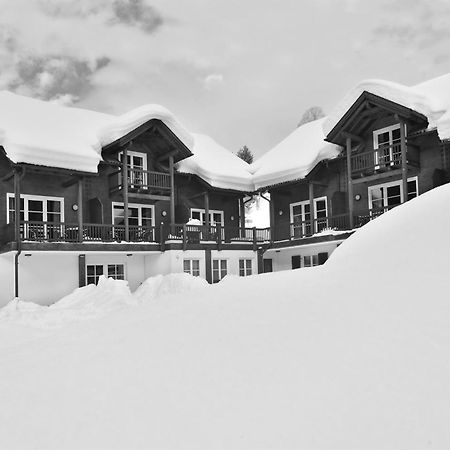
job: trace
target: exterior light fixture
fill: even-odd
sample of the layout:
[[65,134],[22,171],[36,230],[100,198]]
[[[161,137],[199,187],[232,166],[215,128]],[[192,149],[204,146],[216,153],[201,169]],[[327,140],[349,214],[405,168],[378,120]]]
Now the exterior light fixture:
[[358,195],[355,195],[355,200],[358,201],[361,199],[361,195],[360,194],[356,194]]
[[230,218],[231,221],[234,221],[234,217],[233,214]]
[[283,211],[281,210],[279,210],[278,213],[280,216],[283,215]]
[[167,211],[166,210],[162,210],[164,211],[161,211],[161,215],[164,217],[168,216],[167,215]]
[[79,208],[77,204],[73,204],[72,206],[72,210],[75,211],[77,211]]

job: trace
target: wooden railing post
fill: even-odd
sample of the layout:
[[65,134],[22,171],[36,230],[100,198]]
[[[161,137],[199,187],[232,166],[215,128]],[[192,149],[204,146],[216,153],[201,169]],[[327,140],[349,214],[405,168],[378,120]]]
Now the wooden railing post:
[[77,212],[78,226],[78,242],[82,242],[83,240],[83,179],[79,177],[78,182],[77,203],[78,208]]
[[400,120],[400,138],[401,152],[402,182],[403,192],[402,203],[406,202],[408,198],[408,184],[407,177],[408,173],[407,160],[407,150],[406,141],[405,122],[402,120]]
[[174,233],[175,215],[175,188],[174,165],[174,160],[173,155],[170,155],[169,158],[170,183],[170,220],[172,233]]
[[253,227],[252,231],[253,235],[252,234],[253,247],[253,251],[256,251],[257,249],[257,242],[256,227]]
[[124,214],[125,236],[125,241],[129,241],[129,226],[128,195],[128,167],[127,162],[128,148],[129,147],[125,146],[123,151],[122,172],[122,190],[123,194]]
[[187,239],[186,228],[186,224],[183,224],[182,232],[183,246],[183,251],[186,251],[187,247]]
[[222,248],[222,228],[221,224],[217,224],[219,225],[216,225],[216,231],[217,235],[216,240],[218,248],[218,250],[221,250]]
[[348,207],[349,221],[350,229],[353,229],[354,224],[353,209],[353,185],[352,178],[351,155],[352,150],[351,145],[351,137],[346,137],[346,145],[347,167],[348,189]]
[[164,228],[164,224],[165,223],[161,222],[160,229],[160,241],[161,251],[164,252],[165,250],[165,243]]
[[309,194],[310,215],[310,219],[309,223],[310,227],[310,233],[312,236],[315,232],[315,225],[314,218],[315,220],[314,190],[314,186],[312,182],[309,182],[308,186]]

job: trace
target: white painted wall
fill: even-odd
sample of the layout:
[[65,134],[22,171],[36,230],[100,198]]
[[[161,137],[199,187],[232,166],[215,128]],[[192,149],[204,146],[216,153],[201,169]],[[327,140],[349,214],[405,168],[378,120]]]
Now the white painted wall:
[[0,307],[4,306],[4,305],[14,298],[14,253],[12,252],[0,254]]
[[[19,298],[26,301],[31,301],[43,305],[48,305],[53,303],[71,292],[79,286],[78,267],[78,255],[74,254],[46,252],[37,253],[25,252],[19,256]],[[10,280],[14,285],[14,256],[11,261],[13,275]]]
[[212,250],[212,259],[227,259],[227,273],[233,275],[239,275],[239,259],[252,259],[252,274],[258,274],[257,259],[257,252],[250,250],[242,250],[238,251],[234,250],[220,250],[222,251]]
[[273,271],[292,270],[292,256],[298,255],[303,256],[315,255],[323,252],[327,252],[329,256],[337,247],[340,243],[334,242],[329,243],[324,243],[307,245],[280,249],[270,249],[265,252],[264,258],[272,258]]

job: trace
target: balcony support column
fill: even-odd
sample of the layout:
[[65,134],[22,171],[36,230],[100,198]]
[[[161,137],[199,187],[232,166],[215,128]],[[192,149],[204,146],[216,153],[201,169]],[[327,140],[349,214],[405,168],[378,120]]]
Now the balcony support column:
[[352,144],[352,140],[350,136],[347,136],[346,141],[346,152],[347,168],[348,190],[348,204],[349,224],[349,228],[353,230],[354,224],[354,219],[353,196],[353,186],[352,173],[351,162]]
[[174,159],[173,155],[169,155],[169,161],[170,183],[170,216],[171,232],[174,233],[175,215],[175,189],[174,166]]
[[208,231],[207,231],[209,234],[210,218],[210,211],[209,200],[209,196],[208,192],[205,192],[204,195],[204,202],[205,216],[205,220],[204,224]]
[[245,198],[241,197],[239,199],[239,211],[240,217],[239,215],[240,221],[240,225],[242,236],[245,236],[245,208],[244,199]]
[[14,224],[15,228],[14,232],[16,244],[16,249],[17,251],[15,255],[14,268],[15,296],[17,299],[19,296],[19,257],[21,253],[21,244],[20,221],[20,183],[21,175],[17,168],[14,171],[14,189],[15,209]]
[[83,178],[79,177],[78,182],[77,203],[78,208],[77,212],[78,230],[78,241],[81,242],[83,241]]
[[129,221],[128,198],[128,166],[127,164],[128,148],[126,145],[123,150],[122,173],[122,185],[123,201],[124,213],[125,241],[129,242]]
[[406,126],[404,121],[400,119],[400,134],[401,156],[402,183],[403,192],[402,203],[406,202],[408,198],[408,183],[407,176],[408,178],[407,156],[406,133]]
[[314,186],[311,180],[308,184],[309,197],[310,213],[310,223],[309,221],[310,229],[310,234],[313,235],[315,231],[314,224]]

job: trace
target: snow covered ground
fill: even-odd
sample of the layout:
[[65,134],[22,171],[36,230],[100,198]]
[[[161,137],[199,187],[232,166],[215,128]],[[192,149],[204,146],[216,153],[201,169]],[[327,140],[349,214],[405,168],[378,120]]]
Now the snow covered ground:
[[336,250],[325,266],[243,278],[228,278],[213,287],[187,276],[160,277],[147,282],[133,295],[123,283],[106,280],[100,286],[83,288],[53,307],[44,308],[16,302],[0,312],[0,448],[89,449],[399,449],[450,448],[450,267],[450,184],[429,192],[393,210],[360,229]]

